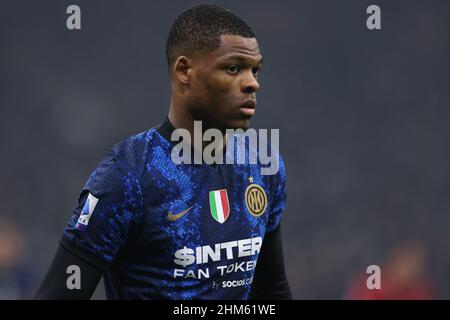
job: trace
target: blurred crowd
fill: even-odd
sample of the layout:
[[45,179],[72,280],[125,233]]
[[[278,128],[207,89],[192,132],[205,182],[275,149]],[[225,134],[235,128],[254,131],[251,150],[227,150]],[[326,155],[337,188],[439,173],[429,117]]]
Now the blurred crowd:
[[26,243],[27,239],[20,229],[11,221],[4,219],[0,219],[0,300],[31,299],[36,289],[37,279],[37,275],[30,264],[26,261]]

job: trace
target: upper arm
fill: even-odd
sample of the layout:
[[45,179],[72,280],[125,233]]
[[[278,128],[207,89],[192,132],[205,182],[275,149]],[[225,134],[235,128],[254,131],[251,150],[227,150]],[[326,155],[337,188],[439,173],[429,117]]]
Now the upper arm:
[[135,173],[117,160],[111,152],[103,160],[88,179],[80,195],[78,206],[74,211],[64,231],[62,242],[66,248],[81,255],[91,257],[94,262],[107,264],[112,262],[126,242],[130,234],[139,224],[142,213],[142,193],[139,179]]
[[274,230],[265,236],[258,261],[256,266],[255,273],[250,295],[250,299],[292,299],[291,292],[285,270],[283,250],[282,242],[281,227],[279,226]]
[[279,170],[276,175],[274,175],[272,184],[271,189],[270,210],[268,222],[266,230],[270,232],[276,229],[280,225],[282,216],[285,210],[286,204],[287,193],[286,186],[286,181],[287,181],[285,165],[283,159],[280,154],[279,159]]

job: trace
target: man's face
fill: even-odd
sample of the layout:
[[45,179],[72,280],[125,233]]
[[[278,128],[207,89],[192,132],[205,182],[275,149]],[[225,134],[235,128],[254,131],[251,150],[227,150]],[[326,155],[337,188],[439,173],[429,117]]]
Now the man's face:
[[260,88],[257,79],[257,75],[261,67],[262,59],[256,38],[247,38],[235,35],[222,35],[220,47],[211,52],[199,55],[193,59],[191,84],[190,89],[190,103],[195,119],[205,120],[205,127],[224,129],[248,128],[250,119],[255,114],[256,100],[256,91]]

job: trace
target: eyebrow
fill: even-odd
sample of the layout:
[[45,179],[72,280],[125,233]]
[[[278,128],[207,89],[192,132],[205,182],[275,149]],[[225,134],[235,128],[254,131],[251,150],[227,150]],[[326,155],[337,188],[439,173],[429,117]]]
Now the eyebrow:
[[[253,60],[253,59],[245,57],[241,55],[231,55],[226,57],[222,60],[237,60],[248,64],[249,60]],[[262,64],[263,63],[263,59],[261,56],[261,59],[257,61],[258,64]]]

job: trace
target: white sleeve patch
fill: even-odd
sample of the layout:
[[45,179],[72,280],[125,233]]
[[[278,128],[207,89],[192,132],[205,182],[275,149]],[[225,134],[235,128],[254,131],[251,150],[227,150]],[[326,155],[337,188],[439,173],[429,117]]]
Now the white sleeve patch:
[[93,195],[89,193],[89,194],[79,217],[77,225],[82,225],[87,226],[89,222],[91,216],[94,210],[99,199],[93,196]]

